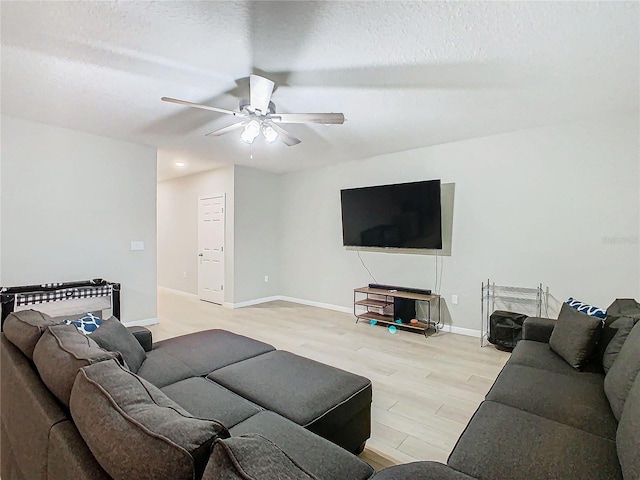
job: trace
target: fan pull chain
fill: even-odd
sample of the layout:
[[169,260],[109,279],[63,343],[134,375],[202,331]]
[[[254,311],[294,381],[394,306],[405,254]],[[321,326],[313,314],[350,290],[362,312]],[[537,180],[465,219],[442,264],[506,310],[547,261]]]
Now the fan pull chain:
[[249,144],[250,150],[250,159],[253,160],[252,145],[253,144]]

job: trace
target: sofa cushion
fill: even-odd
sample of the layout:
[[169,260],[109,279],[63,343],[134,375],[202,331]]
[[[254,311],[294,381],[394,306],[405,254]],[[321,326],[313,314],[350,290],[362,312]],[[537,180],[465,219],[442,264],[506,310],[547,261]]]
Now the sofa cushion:
[[91,333],[91,338],[101,347],[109,351],[117,351],[121,353],[129,368],[132,372],[136,373],[146,358],[146,353],[142,346],[134,336],[117,318],[112,316],[108,319],[102,321],[102,325],[97,329]]
[[605,394],[602,382],[598,383],[586,381],[577,376],[570,376],[519,365],[506,365],[487,395],[486,399],[514,407],[598,435],[614,440],[618,423],[612,412]]
[[521,340],[516,346],[508,360],[508,364],[524,365],[543,370],[559,373],[570,376],[575,376],[585,380],[597,383],[602,383],[603,379],[600,365],[593,363],[587,365],[580,371],[573,368],[551,349],[548,344],[535,341]]
[[218,421],[229,428],[263,410],[254,404],[212,381],[201,377],[192,377],[161,388],[166,395],[194,416]]
[[586,479],[593,480],[621,480],[622,476],[616,453],[616,442],[509,406],[485,400],[481,405],[459,439],[448,460],[448,464],[455,469],[481,480],[507,479],[512,480]]
[[640,370],[640,321],[632,329],[622,347],[615,361],[606,375],[604,383],[605,392],[608,398],[615,416],[619,420],[622,414],[625,401],[633,383]]
[[214,329],[172,338],[156,343],[137,373],[142,377],[159,387],[165,386],[190,377],[203,376],[219,368],[275,350],[273,346],[250,338],[220,329]]
[[212,443],[220,436],[229,436],[227,431],[219,422],[195,418],[152,385],[113,361],[88,366],[80,371],[73,386],[70,404],[71,415],[81,435],[104,470],[115,480],[143,479],[192,480],[199,477],[204,470]]
[[474,480],[472,477],[457,471],[449,466],[437,462],[427,461],[422,461],[392,466],[381,471],[374,476],[375,480]]
[[253,434],[249,434],[215,441],[211,456],[204,473],[203,480],[244,480],[249,479],[272,480],[317,480],[315,476],[307,472],[275,444],[261,435]]
[[565,303],[562,306],[559,316],[549,341],[550,348],[563,358],[568,364],[577,369],[581,367],[587,362],[594,351],[597,343],[602,326],[602,320],[596,317],[592,317],[581,312],[571,307]]
[[615,361],[622,347],[633,327],[635,323],[635,320],[629,317],[622,317],[617,319],[608,327],[613,334],[611,339],[607,344],[604,350],[602,358],[603,370],[607,373]]
[[617,434],[618,455],[623,474],[625,480],[631,480],[640,479],[640,377],[639,373],[627,397],[621,417]]
[[306,471],[322,480],[354,480],[367,479],[373,474],[373,470],[369,465],[345,450],[283,417],[273,412],[263,411],[238,424],[230,429],[232,436],[253,433],[259,434],[273,442]]
[[54,325],[58,323],[47,314],[34,310],[25,310],[9,314],[5,320],[2,328],[6,338],[22,351],[24,355],[33,361],[33,353],[35,346],[47,327]]
[[361,411],[369,408],[372,400],[371,383],[367,378],[284,351],[273,351],[252,359],[237,363],[215,371],[207,377],[257,404],[267,409],[275,412],[324,437],[328,437]]
[[68,407],[72,387],[78,371],[83,367],[107,360],[115,359],[124,364],[122,357],[119,352],[109,352],[102,349],[90,338],[82,334],[72,325],[61,324],[48,327],[36,345],[33,356],[34,362],[42,380],[49,389],[64,405]]

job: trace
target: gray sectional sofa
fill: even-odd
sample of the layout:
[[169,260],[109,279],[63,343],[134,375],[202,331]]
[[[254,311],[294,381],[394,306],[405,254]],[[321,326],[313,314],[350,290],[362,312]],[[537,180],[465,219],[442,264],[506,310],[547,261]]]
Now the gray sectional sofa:
[[[595,329],[595,339],[600,341],[583,350],[587,342],[580,345],[575,340],[588,330],[587,324],[602,325],[600,319],[587,320],[564,305],[558,320],[528,318],[524,323],[523,336],[491,389],[460,437],[449,458],[447,465],[429,462],[418,462],[386,469],[376,476],[376,480],[419,480],[423,479],[446,480],[640,480],[640,326],[638,305],[633,301],[634,308],[629,310],[629,317],[610,312],[605,328]],[[584,358],[579,370],[571,366],[571,353]],[[555,352],[560,350],[567,359]]]
[[275,349],[267,344],[220,330],[211,330],[151,344],[149,331],[136,329],[123,345],[122,325],[115,319],[88,337],[35,313],[19,313],[6,321],[1,339],[2,363],[2,479],[129,479],[280,480],[356,479],[395,480],[640,480],[640,315],[610,315],[603,330],[600,319],[584,318],[565,307],[557,321],[529,317],[524,325],[524,336],[461,436],[445,465],[437,462],[418,462],[390,467],[378,473],[350,452],[358,452],[369,435],[371,391],[369,380]]
[[127,329],[115,318],[107,319],[92,335],[83,335],[72,325],[66,325],[33,310],[10,314],[4,323],[1,338],[2,395],[1,414],[2,449],[0,474],[3,479],[162,479],[201,478],[215,440],[248,434],[257,435],[316,478],[349,480],[371,478],[373,469],[350,452],[361,452],[370,433],[371,382],[367,379],[287,352],[275,350],[273,346],[223,330],[211,330],[169,339],[152,345],[150,332],[142,328]]

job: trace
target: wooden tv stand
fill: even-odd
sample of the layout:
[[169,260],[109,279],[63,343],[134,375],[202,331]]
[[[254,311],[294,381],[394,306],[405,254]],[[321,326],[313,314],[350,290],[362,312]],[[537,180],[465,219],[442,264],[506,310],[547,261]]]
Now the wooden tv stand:
[[[433,328],[437,333],[442,326],[441,315],[441,296],[434,294],[430,295],[366,287],[354,288],[354,314],[357,323],[362,319],[370,322],[374,320],[378,323],[389,325],[393,325],[399,328],[422,332],[427,338],[427,330]],[[416,324],[406,323],[397,323],[394,303],[396,298],[403,299],[415,302],[420,301],[428,303],[428,314],[426,320],[419,320]],[[437,301],[438,315],[438,322],[432,321],[432,303]],[[363,312],[357,312],[357,307],[363,307],[367,310]],[[391,309],[392,313],[384,311]]]

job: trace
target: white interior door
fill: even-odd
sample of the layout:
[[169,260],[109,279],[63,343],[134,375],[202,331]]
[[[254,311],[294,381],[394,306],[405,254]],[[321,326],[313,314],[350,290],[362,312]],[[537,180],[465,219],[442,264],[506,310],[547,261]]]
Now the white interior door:
[[224,300],[224,248],[225,226],[225,194],[220,195],[204,196],[199,198],[198,215],[198,293],[201,300],[222,304]]

